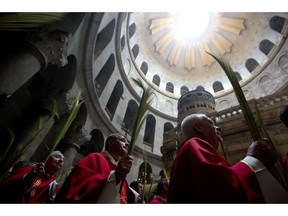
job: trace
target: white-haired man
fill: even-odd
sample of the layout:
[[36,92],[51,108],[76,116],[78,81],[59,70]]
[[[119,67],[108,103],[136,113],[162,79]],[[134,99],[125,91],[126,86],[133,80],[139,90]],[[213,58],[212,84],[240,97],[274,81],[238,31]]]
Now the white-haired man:
[[10,173],[8,177],[1,180],[0,183],[0,203],[52,203],[56,195],[60,188],[53,175],[63,166],[64,162],[64,158],[63,154],[59,151],[53,151],[49,156],[46,163],[35,163],[27,164],[27,166],[22,166],[15,170]]

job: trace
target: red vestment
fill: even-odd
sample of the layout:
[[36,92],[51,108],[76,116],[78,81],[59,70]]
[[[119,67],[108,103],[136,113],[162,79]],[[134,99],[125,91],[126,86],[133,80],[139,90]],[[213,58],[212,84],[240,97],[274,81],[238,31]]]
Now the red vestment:
[[[108,157],[102,152],[100,153],[92,153],[87,156],[80,161],[76,163],[72,171],[67,178],[64,183],[57,195],[55,202],[64,203],[96,203],[107,181],[111,171],[116,170],[116,165],[112,163]],[[120,196],[120,203],[127,203],[127,196],[128,184],[126,180],[125,180],[123,185],[122,192]],[[120,183],[117,185],[120,186]],[[116,182],[115,185],[116,188]]]
[[165,204],[168,202],[166,200],[158,196],[154,196],[149,203],[150,204]]
[[199,138],[192,138],[184,143],[180,148],[173,164],[170,176],[170,181],[168,197],[168,203],[264,203],[264,199],[255,174],[254,171],[243,162],[238,162],[233,166],[225,159],[207,142]]
[[[56,179],[52,176],[48,176],[44,174],[36,174],[32,173],[33,166],[29,166],[20,168],[16,171],[12,173],[6,178],[0,181],[0,202],[3,203],[44,203],[51,202],[49,198],[50,189],[51,183]],[[57,183],[56,190],[52,192],[57,193],[60,189]],[[26,181],[28,176],[29,177],[28,181]],[[29,180],[29,185],[26,184]]]

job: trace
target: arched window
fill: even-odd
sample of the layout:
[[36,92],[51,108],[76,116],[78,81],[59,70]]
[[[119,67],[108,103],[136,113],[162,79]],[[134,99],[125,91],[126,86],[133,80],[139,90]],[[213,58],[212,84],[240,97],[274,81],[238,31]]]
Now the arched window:
[[278,16],[274,16],[270,19],[269,24],[271,28],[272,29],[280,33],[281,33],[286,19],[282,17]]
[[142,62],[141,67],[140,68],[142,72],[146,75],[148,70],[148,64],[146,62]]
[[140,166],[139,168],[138,179],[143,185],[144,181],[144,176],[146,176],[146,177],[145,181],[146,179],[146,183],[150,184],[151,182],[152,167],[151,166],[148,162],[146,165],[146,175],[145,174],[145,163],[143,162]]
[[152,82],[156,85],[159,86],[160,84],[160,77],[158,75],[154,75],[153,78]]
[[135,34],[136,30],[136,24],[134,23],[130,25],[129,28],[129,39]]
[[197,85],[196,90],[200,90],[204,91],[205,90],[203,86],[198,86]]
[[189,92],[189,91],[188,87],[184,86],[182,86],[180,90],[180,94],[182,95],[188,92]]
[[146,119],[146,124],[145,128],[144,139],[143,138],[144,142],[145,142],[149,144],[153,147],[155,134],[155,129],[156,121],[154,116],[150,114],[149,114]]
[[107,26],[103,28],[99,34],[97,35],[94,52],[94,59],[95,61],[98,57],[110,42],[112,39],[115,27],[115,19],[113,19]]
[[257,68],[259,64],[255,59],[251,58],[250,58],[246,61],[245,65],[248,70],[250,73],[255,69]]
[[135,44],[132,49],[132,52],[135,59],[136,59],[139,53],[139,46],[136,44]]
[[121,39],[121,52],[122,52],[125,46],[125,36],[123,35]]
[[169,81],[166,85],[166,91],[173,93],[174,93],[174,87],[172,83],[170,82]]
[[264,40],[262,40],[259,45],[259,49],[266,55],[270,54],[269,53],[275,45],[276,44],[274,44],[270,41],[266,39]]
[[223,90],[224,90],[222,83],[219,81],[217,81],[213,83],[213,89],[215,93],[220,91]]
[[284,54],[279,58],[278,63],[279,67],[285,72],[287,73],[288,71],[288,54]]
[[238,81],[238,82],[242,80],[242,79],[241,75],[237,72],[235,72],[235,75]]
[[130,100],[127,107],[123,122],[124,125],[123,125],[126,130],[128,130],[129,133],[132,133],[135,120],[138,109],[138,105],[137,104],[134,100]]
[[83,155],[83,156],[87,156],[89,154],[93,152],[100,152],[103,150],[104,144],[104,137],[102,133],[99,129],[94,129],[90,132],[91,138],[88,142],[87,142],[81,145],[80,148],[79,153]]
[[121,81],[119,80],[118,80],[115,86],[107,103],[106,107],[109,112],[108,114],[110,115],[111,119],[112,119],[114,115],[120,99],[123,93],[123,85]]
[[166,122],[164,125],[164,133],[170,131],[174,129],[174,127],[170,122]]
[[95,79],[95,84],[96,90],[99,95],[99,97],[102,93],[105,87],[113,72],[115,68],[115,59],[114,54],[111,54],[110,56]]

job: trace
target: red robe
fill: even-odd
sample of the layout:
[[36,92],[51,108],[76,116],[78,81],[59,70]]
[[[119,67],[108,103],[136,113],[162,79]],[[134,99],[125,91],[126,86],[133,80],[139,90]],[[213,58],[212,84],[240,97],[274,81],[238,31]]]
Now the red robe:
[[150,204],[165,204],[168,202],[162,198],[158,196],[154,196],[149,203]]
[[[53,176],[49,176],[42,174],[35,174],[31,173],[33,166],[28,166],[26,167],[20,168],[16,171],[12,173],[6,178],[0,181],[0,202],[3,203],[44,203],[51,202],[49,198],[49,193],[50,193],[49,189],[50,183],[56,180]],[[28,176],[30,176],[29,184],[25,188],[30,189],[25,195],[23,191],[24,184],[23,186],[24,178],[26,181]],[[57,183],[56,189],[54,193],[58,192],[60,188]]]
[[168,203],[264,203],[264,199],[255,175],[254,171],[243,162],[239,162],[233,166],[218,153],[210,144],[203,140],[198,138],[192,138],[184,143],[180,148],[173,164],[170,176],[170,181],[168,197]]
[[[96,203],[109,176],[111,171],[116,170],[116,165],[112,163],[108,157],[104,153],[92,153],[87,156],[80,161],[76,163],[72,171],[65,181],[58,194],[57,195],[55,202],[64,203]],[[123,185],[122,192],[120,198],[120,203],[127,203],[127,195],[128,185],[126,179]],[[119,182],[118,187],[121,186]],[[116,182],[115,185],[116,188]]]

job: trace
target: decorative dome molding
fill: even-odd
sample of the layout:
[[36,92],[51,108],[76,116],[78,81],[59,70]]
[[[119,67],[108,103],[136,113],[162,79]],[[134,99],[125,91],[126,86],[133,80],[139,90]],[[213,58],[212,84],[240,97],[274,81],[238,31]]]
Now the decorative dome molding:
[[[196,40],[191,38],[185,40],[182,38],[177,37],[177,33],[174,27],[177,14],[171,14],[170,16],[162,18],[152,18],[151,21],[150,29],[152,37],[159,38],[154,43],[156,51],[163,55],[170,64],[171,65],[176,65],[183,66],[187,69],[190,70],[197,67],[196,60],[196,56],[199,55],[201,59],[197,63],[201,63],[204,66],[211,66],[214,59],[205,52],[215,52],[223,54],[230,52],[233,42],[221,34],[221,31],[226,31],[234,34],[239,35],[242,30],[245,29],[244,23],[244,19],[225,17],[225,14],[219,13],[211,13],[210,23],[204,36]],[[184,62],[180,62],[180,57],[184,57]]]

